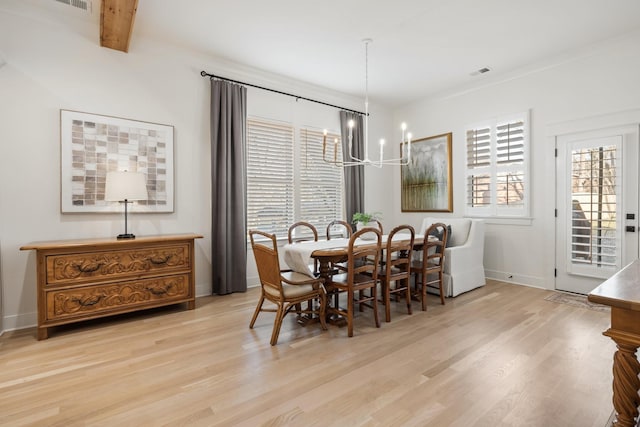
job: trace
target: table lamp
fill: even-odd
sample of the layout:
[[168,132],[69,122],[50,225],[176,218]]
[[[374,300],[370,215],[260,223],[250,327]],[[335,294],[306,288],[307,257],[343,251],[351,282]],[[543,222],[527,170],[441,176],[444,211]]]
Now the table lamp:
[[125,208],[125,230],[124,234],[119,234],[116,239],[131,239],[136,238],[134,234],[128,232],[128,214],[127,205],[133,201],[138,200],[148,200],[145,175],[138,172],[116,171],[118,172],[108,172],[106,177],[105,192],[105,201],[117,201],[124,204]]

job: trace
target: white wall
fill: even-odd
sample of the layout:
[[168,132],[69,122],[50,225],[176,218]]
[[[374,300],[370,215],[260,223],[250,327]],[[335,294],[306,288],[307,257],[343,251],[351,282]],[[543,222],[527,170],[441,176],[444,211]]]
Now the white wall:
[[[174,214],[131,214],[131,229],[138,234],[193,232],[205,235],[196,244],[196,279],[198,296],[211,293],[210,215],[209,82],[198,74],[207,71],[355,109],[363,108],[360,100],[198,54],[134,37],[129,54],[99,47],[96,24],[77,27],[33,5],[44,2],[4,0],[0,6],[0,51],[6,64],[0,68],[0,248],[3,327],[4,331],[36,324],[35,254],[19,251],[19,247],[32,241],[108,236],[122,232],[121,214],[60,214],[60,168],[59,109],[69,109],[173,125],[175,129],[175,182],[176,208]],[[505,79],[487,77],[483,88],[446,94],[397,109],[393,114],[384,107],[371,105],[370,133],[373,142],[382,136],[389,141],[388,154],[398,150],[400,121],[406,120],[417,138],[453,131],[454,183],[454,216],[463,216],[464,190],[463,173],[465,124],[490,117],[530,109],[532,138],[532,220],[530,225],[488,224],[485,261],[488,276],[503,278],[508,272],[516,282],[553,288],[554,179],[555,161],[547,127],[555,123],[640,107],[640,56],[637,49],[640,39],[638,33],[585,50],[575,59],[568,56],[553,67],[546,63],[534,72]],[[405,221],[419,227],[423,213],[400,213],[400,172],[397,166],[381,169],[367,168],[365,203],[367,211],[381,211],[386,228]],[[335,111],[250,88],[248,113],[325,128]],[[256,279],[250,254],[249,277]]]
[[[425,137],[453,131],[453,165],[454,213],[433,216],[463,216],[465,197],[464,166],[465,162],[465,125],[489,118],[524,111],[530,108],[532,197],[531,212],[532,220],[529,225],[507,224],[490,224],[486,227],[485,266],[487,276],[502,279],[512,275],[514,282],[552,289],[554,285],[555,174],[554,142],[547,128],[556,123],[628,110],[640,107],[640,50],[640,33],[636,32],[624,37],[594,46],[517,73],[494,78],[488,75],[483,87],[445,94],[398,109],[394,114],[397,119],[403,118],[411,124],[415,137]],[[407,222],[419,227],[421,218],[426,214],[400,213],[398,208],[394,217],[396,223]],[[399,173],[389,177],[396,189],[400,187]],[[393,206],[399,206],[400,196],[396,191]]]
[[[123,230],[122,214],[60,214],[60,140],[59,109],[67,109],[173,125],[175,130],[175,212],[170,214],[130,214],[130,229],[137,235],[190,232],[200,233],[205,237],[196,241],[196,283],[198,295],[211,294],[211,232],[209,108],[210,81],[200,76],[201,70],[335,104],[354,109],[363,108],[360,100],[206,56],[135,37],[128,54],[99,47],[98,26],[93,23],[79,26],[69,22],[66,14],[51,13],[61,4],[39,1],[4,0],[0,7],[0,51],[6,63],[0,70],[0,238],[3,331],[36,325],[36,288],[35,253],[20,252],[20,246],[35,241],[114,236]],[[291,120],[321,128],[338,129],[338,111],[251,88],[248,95],[248,114],[284,120]],[[390,111],[382,109],[382,116],[391,117]],[[377,124],[371,129],[383,134]]]

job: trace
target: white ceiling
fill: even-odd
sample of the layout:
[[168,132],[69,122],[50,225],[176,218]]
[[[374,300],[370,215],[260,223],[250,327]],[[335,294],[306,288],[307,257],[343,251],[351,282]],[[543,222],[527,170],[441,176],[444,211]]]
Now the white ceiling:
[[[563,60],[591,45],[640,29],[640,0],[315,0],[139,0],[130,51],[135,51],[137,39],[149,37],[230,61],[357,96],[364,96],[365,60],[363,38],[374,39],[369,48],[369,96],[373,100],[395,106],[431,95],[483,83],[483,79],[491,79]],[[473,77],[471,73],[483,67],[492,69],[489,73]],[[93,0],[93,16],[100,14],[100,1]]]

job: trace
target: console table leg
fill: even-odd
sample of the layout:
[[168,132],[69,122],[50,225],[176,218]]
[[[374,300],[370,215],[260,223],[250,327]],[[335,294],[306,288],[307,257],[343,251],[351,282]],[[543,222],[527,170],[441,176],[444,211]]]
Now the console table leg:
[[637,377],[640,372],[640,364],[637,359],[636,354],[638,346],[613,337],[618,349],[614,354],[613,371],[613,405],[616,412],[616,419],[612,425],[616,427],[635,427],[638,414],[638,406],[640,403],[640,398],[638,394],[640,387],[640,379]]

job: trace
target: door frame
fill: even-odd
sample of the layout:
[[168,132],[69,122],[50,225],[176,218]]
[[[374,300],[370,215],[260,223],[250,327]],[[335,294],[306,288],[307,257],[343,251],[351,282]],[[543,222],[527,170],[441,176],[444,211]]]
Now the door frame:
[[[640,145],[640,109],[633,109],[618,112],[551,124],[547,125],[547,134],[553,146],[554,150],[562,149],[562,147],[558,148],[557,143],[558,139],[565,136],[576,134],[602,131],[607,129],[633,127],[637,141]],[[553,223],[554,228],[553,251],[548,251],[553,257],[550,264],[554,266],[551,277],[551,285],[550,289],[558,289],[556,276],[558,267],[557,263],[558,255],[557,251],[558,243],[558,229],[560,221],[554,214]],[[558,164],[557,166],[558,159],[557,154],[554,158],[554,202],[555,212],[558,212]],[[638,205],[633,208],[637,214],[635,225],[640,227],[640,196]],[[637,245],[640,248],[640,230],[636,230],[635,237]],[[640,168],[640,159],[638,159],[638,165]],[[638,188],[640,188],[640,182],[637,182]],[[623,227],[627,223],[623,220]]]

